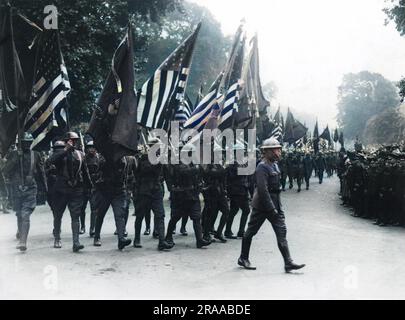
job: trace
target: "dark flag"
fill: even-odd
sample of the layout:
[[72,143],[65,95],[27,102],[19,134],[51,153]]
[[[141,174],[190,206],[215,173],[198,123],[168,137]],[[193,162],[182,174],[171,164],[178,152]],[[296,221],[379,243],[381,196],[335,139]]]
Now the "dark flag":
[[93,137],[97,149],[106,157],[115,161],[126,155],[133,155],[137,150],[138,139],[137,132],[137,96],[135,90],[135,85],[133,41],[132,28],[129,23],[126,35],[115,52],[112,61],[112,66],[102,92],[96,104],[89,127],[88,133]]
[[313,137],[314,140],[318,140],[319,138],[319,131],[318,122],[317,120],[315,126],[314,130]]
[[313,143],[315,155],[319,153],[319,134],[318,121],[316,121],[316,124],[314,129],[313,138]]
[[324,131],[319,137],[320,138],[325,140],[328,141],[329,145],[333,144],[332,143],[332,140],[330,132],[329,127],[327,126]]
[[20,61],[15,42],[13,29],[12,8],[11,7],[0,7],[0,153],[4,156],[15,141],[18,130],[17,119],[18,114],[22,125],[27,111],[26,105],[28,98],[28,94]]
[[283,134],[284,136],[283,130],[284,128],[283,117],[281,113],[280,107],[279,106],[278,110],[273,119],[273,122],[274,126],[271,133],[270,138],[275,138],[281,143],[283,143]]
[[259,60],[258,39],[256,34],[251,41],[251,48],[243,73],[243,85],[239,100],[240,100],[237,121],[237,128],[247,128],[252,129],[256,128],[256,123],[260,114],[266,114],[267,108],[271,103],[264,97],[260,77]]
[[342,130],[340,133],[339,139],[339,143],[340,143],[342,148],[344,148],[345,143],[344,142],[344,135]]
[[284,139],[283,137],[284,142],[287,142],[292,145],[293,144],[304,137],[306,134],[308,129],[301,123],[295,119],[292,113],[288,110],[287,118],[285,124]]
[[243,24],[238,28],[233,45],[225,70],[222,84],[221,85],[221,92],[224,96],[224,99],[220,107],[220,115],[218,127],[222,130],[233,127],[237,119],[235,119],[238,109],[239,93],[241,89],[242,67],[243,69],[244,60],[245,42],[246,40],[243,34]]
[[333,140],[336,144],[339,140],[339,133],[337,128],[336,127],[334,134]]
[[30,108],[25,120],[25,130],[33,135],[34,140],[31,147],[35,151],[45,151],[50,149],[51,141],[62,136],[66,131],[68,127],[67,102],[67,96],[71,89],[66,67],[61,52],[59,34],[58,30],[44,30],[39,39],[36,57],[36,65],[34,75],[34,82],[31,99],[29,104]]
[[170,121],[173,120],[178,107],[184,98],[184,95],[190,70],[196,41],[201,27],[201,23],[199,23],[195,30],[162,64],[155,72],[153,76],[145,83],[140,91],[137,120],[144,127],[153,129],[160,128],[168,129]]

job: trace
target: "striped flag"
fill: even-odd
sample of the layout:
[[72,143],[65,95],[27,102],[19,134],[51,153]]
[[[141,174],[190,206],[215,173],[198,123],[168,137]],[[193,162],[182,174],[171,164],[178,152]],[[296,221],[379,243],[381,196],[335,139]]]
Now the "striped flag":
[[223,81],[222,89],[224,89],[225,97],[221,107],[221,113],[218,127],[222,130],[232,127],[235,114],[238,112],[238,107],[239,93],[241,89],[242,81],[242,71],[244,60],[245,43],[246,39],[243,33],[243,25],[241,25],[236,34],[232,50],[227,65]]
[[191,115],[193,110],[193,106],[191,101],[188,95],[186,93],[185,97],[176,112],[174,120],[177,121],[182,125],[189,119]]
[[49,149],[51,140],[58,136],[62,135],[66,129],[68,123],[66,105],[67,107],[67,96],[71,89],[66,67],[65,66],[60,47],[59,34],[57,30],[45,30],[42,34],[38,46],[36,61],[36,69],[34,75],[35,78],[29,110],[25,120],[25,130],[33,135],[34,141],[31,148],[35,150],[45,150]]
[[220,98],[218,95],[223,75],[223,73],[221,73],[214,82],[209,90],[209,93],[201,100],[199,104],[195,109],[189,119],[184,123],[184,128],[189,129],[194,129],[200,132],[204,129],[206,124],[209,119],[214,107],[214,106],[218,104],[218,98]]
[[276,138],[278,141],[283,142],[283,120],[281,112],[279,108],[273,120],[274,124],[275,125],[273,130],[272,130],[270,138]]
[[162,64],[155,72],[153,76],[144,84],[140,92],[139,98],[137,122],[147,128],[155,129],[156,128],[163,128],[168,129],[169,123],[174,117],[179,105],[183,99],[189,74],[196,40],[201,26],[200,22],[195,30]]

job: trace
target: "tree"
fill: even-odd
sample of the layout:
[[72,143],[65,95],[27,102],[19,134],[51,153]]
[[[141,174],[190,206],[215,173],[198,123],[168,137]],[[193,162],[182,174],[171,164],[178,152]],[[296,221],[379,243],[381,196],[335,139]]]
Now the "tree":
[[398,143],[405,140],[405,112],[404,108],[390,108],[380,114],[373,117],[369,120],[365,129],[364,134],[364,142],[368,144],[389,144]]
[[194,102],[201,85],[207,89],[215,79],[219,73],[225,66],[228,51],[231,45],[231,38],[228,38],[223,35],[220,24],[213,16],[209,10],[194,3],[185,2],[181,8],[167,14],[161,21],[162,27],[158,39],[151,44],[145,54],[147,61],[140,76],[143,84],[161,63],[192,31],[198,23],[202,20],[202,25],[196,45],[190,76],[187,88],[187,93]]
[[396,25],[396,28],[401,35],[401,36],[405,36],[405,23],[404,25],[405,17],[405,1],[403,0],[391,0],[387,7],[382,10],[387,14],[386,25],[387,23],[388,25],[389,21],[393,21]]
[[[167,13],[181,8],[183,0],[156,0],[152,1],[134,0],[125,1],[121,0],[110,1],[106,0],[72,0],[68,1],[60,0],[51,1],[58,8],[58,25],[61,35],[61,44],[72,87],[70,114],[72,124],[90,120],[93,105],[102,88],[106,76],[109,71],[113,54],[123,36],[129,17],[133,18],[135,46],[136,68],[139,72],[145,62],[144,52],[152,39],[159,37],[162,19]],[[41,26],[44,18],[44,7],[49,4],[49,0],[9,0],[12,5],[34,22]],[[22,55],[22,63],[27,66],[32,65],[32,59],[27,55]],[[16,38],[26,38],[24,29],[18,29]],[[32,71],[26,68],[28,76],[27,83],[32,83]]]
[[343,81],[341,85],[338,89],[338,122],[346,137],[352,139],[362,134],[368,120],[372,117],[390,108],[395,108],[399,102],[398,90],[392,82],[386,79],[380,74],[365,71],[355,74],[351,73],[347,74],[343,77]]

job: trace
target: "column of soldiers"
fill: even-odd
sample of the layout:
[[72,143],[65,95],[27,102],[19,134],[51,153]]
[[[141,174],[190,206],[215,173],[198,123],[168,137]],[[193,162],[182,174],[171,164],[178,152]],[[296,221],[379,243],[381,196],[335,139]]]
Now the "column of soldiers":
[[[132,244],[136,248],[142,248],[141,233],[143,220],[150,219],[153,212],[154,224],[153,237],[158,240],[157,248],[162,251],[169,250],[176,246],[173,238],[177,223],[181,220],[181,235],[187,236],[186,225],[188,217],[192,221],[197,248],[204,248],[215,242],[225,243],[229,240],[243,239],[251,209],[250,204],[255,186],[254,175],[248,176],[238,175],[238,170],[247,164],[239,159],[231,164],[215,164],[201,165],[192,160],[190,164],[152,165],[148,157],[149,148],[160,141],[154,139],[147,141],[146,145],[140,147],[136,156],[125,156],[119,159],[106,158],[97,151],[93,141],[89,140],[85,145],[76,132],[68,132],[64,138],[53,143],[51,152],[46,160],[38,153],[29,150],[33,138],[23,139],[23,180],[19,175],[19,158],[16,151],[11,151],[0,167],[0,209],[7,210],[6,198],[11,201],[18,218],[17,238],[21,240],[18,248],[22,251],[26,251],[29,226],[29,217],[35,208],[40,190],[47,193],[47,200],[53,215],[53,223],[54,249],[62,249],[61,230],[64,212],[68,209],[71,217],[72,243],[73,252],[78,252],[84,249],[79,236],[88,232],[95,247],[102,247],[101,232],[105,216],[111,206],[114,216],[118,249],[122,250]],[[324,170],[330,177],[336,169],[332,164],[336,162],[332,153],[315,155],[299,151],[294,151],[287,154],[279,163],[281,174],[281,187],[284,192],[289,177],[289,189],[293,188],[296,181],[300,193],[304,181],[307,191],[314,169],[322,184]],[[134,241],[128,238],[127,226],[131,200],[133,201],[135,212]],[[169,192],[170,210],[170,221],[166,230],[164,205],[165,183]],[[90,211],[90,225],[86,231],[86,211],[89,204]],[[245,150],[244,145],[236,143],[233,151]],[[178,152],[192,154],[191,150],[185,150],[181,144]],[[150,235],[150,222],[147,221],[145,235]],[[240,211],[240,218],[236,228],[233,222]],[[213,151],[225,151],[219,145],[215,145]],[[203,198],[204,205],[200,206]]]
[[314,153],[315,152],[295,150],[287,153],[283,152],[281,161],[279,162],[279,166],[281,173],[281,183],[282,191],[286,191],[287,183],[290,190],[294,188],[294,183],[297,183],[297,191],[298,193],[302,191],[304,182],[306,190],[309,190],[310,186],[310,180],[313,174],[319,179],[319,185],[323,183],[325,172],[326,172],[328,178],[332,178],[337,171],[338,155],[334,152],[331,151]]
[[375,225],[383,227],[388,225],[405,227],[405,146],[391,146],[383,147],[373,152],[369,152],[359,148],[354,152],[350,152],[342,149],[340,153],[338,167],[338,174],[340,179],[341,185],[340,195],[344,205],[353,208],[353,216],[373,220]]

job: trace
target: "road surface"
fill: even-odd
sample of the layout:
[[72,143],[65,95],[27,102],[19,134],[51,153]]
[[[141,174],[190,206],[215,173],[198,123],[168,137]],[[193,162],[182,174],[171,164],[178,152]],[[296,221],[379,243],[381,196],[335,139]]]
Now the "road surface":
[[[369,221],[353,218],[349,209],[341,206],[337,194],[339,181],[332,177],[319,186],[313,178],[310,191],[299,193],[288,191],[282,195],[286,217],[291,254],[297,263],[306,263],[307,267],[297,274],[284,274],[282,261],[271,226],[267,222],[254,239],[251,252],[251,261],[258,267],[257,271],[242,270],[236,264],[240,251],[240,240],[230,241],[226,244],[215,243],[203,250],[196,249],[191,222],[188,226],[189,237],[175,236],[176,247],[170,252],[157,252],[156,241],[149,237],[143,237],[143,249],[130,248],[122,252],[117,251],[112,212],[108,213],[104,223],[101,248],[95,248],[87,235],[80,238],[86,249],[77,255],[71,252],[70,216],[65,212],[62,232],[63,250],[53,249],[52,228],[52,214],[46,206],[37,208],[32,217],[28,251],[22,254],[16,250],[15,229],[16,219],[14,215],[0,214],[0,299],[224,299],[386,299],[405,298],[405,229],[398,227],[378,228]],[[134,219],[131,215],[128,227],[132,239]]]

